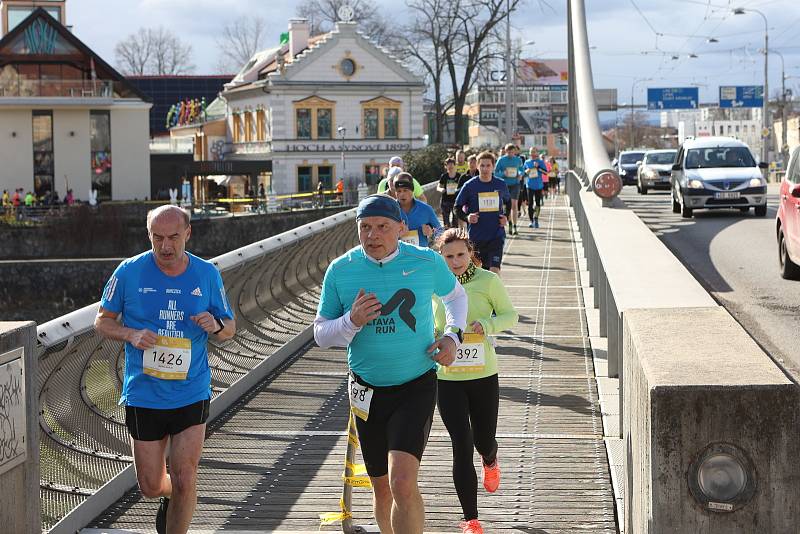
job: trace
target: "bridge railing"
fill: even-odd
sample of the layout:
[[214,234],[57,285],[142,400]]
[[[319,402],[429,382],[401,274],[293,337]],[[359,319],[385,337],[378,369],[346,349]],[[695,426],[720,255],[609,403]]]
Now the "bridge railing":
[[792,457],[800,452],[796,437],[800,420],[798,388],[710,295],[644,223],[618,198],[602,201],[590,188],[593,179],[611,168],[603,145],[592,89],[592,77],[583,0],[569,0],[568,17],[570,69],[569,136],[570,173],[567,179],[567,190],[581,233],[593,300],[600,313],[599,335],[607,338],[608,377],[619,377],[619,420],[605,429],[610,444],[618,441],[624,460],[624,511],[620,516],[627,532],[650,533],[671,531],[721,533],[735,531],[789,532],[800,516],[800,506],[774,506],[775,502],[800,503],[796,481],[800,471]]

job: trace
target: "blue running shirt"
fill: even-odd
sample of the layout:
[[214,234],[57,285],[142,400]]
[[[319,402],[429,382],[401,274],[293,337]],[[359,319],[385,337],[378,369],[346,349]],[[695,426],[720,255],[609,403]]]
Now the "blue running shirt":
[[[474,177],[465,183],[459,191],[455,202],[458,209],[467,206],[467,213],[479,213],[478,223],[468,225],[468,232],[470,239],[474,242],[483,242],[505,237],[505,230],[499,223],[499,215],[504,214],[504,205],[510,201],[510,193],[504,180],[494,178],[489,182],[482,182],[479,177]],[[499,209],[495,210],[493,206],[481,208],[481,198],[486,198],[491,193],[495,193],[499,200]]]
[[348,346],[348,362],[350,369],[371,385],[386,386],[403,384],[437,367],[427,349],[435,341],[432,307],[432,295],[448,295],[455,288],[456,280],[442,257],[429,249],[423,249],[400,242],[398,256],[382,265],[367,258],[361,246],[357,246],[332,262],[325,274],[318,311],[321,317],[331,320],[339,318],[349,311],[360,289],[368,293],[374,293],[383,306],[381,316],[363,326]]
[[518,156],[513,156],[504,155],[497,160],[494,171],[494,177],[505,181],[508,186],[512,186],[519,183],[519,178],[523,171],[523,160]]
[[185,379],[165,379],[145,374],[143,365],[144,351],[125,343],[125,373],[120,404],[145,408],[174,409],[210,398],[210,369],[208,363],[207,346],[208,334],[191,320],[191,316],[206,311],[219,318],[233,319],[220,273],[212,263],[188,253],[189,264],[183,274],[173,277],[164,274],[156,264],[151,250],[126,260],[119,265],[106,284],[100,304],[103,309],[122,315],[122,325],[134,329],[149,329],[159,336],[184,339],[191,343],[191,360]]
[[524,169],[527,177],[526,180],[526,188],[533,190],[541,190],[544,186],[542,175],[547,172],[546,163],[541,159],[528,159],[524,164]]
[[423,225],[427,224],[431,226],[436,230],[442,227],[433,208],[428,204],[418,200],[413,200],[412,209],[408,212],[402,211],[403,218],[410,232],[416,232],[418,241],[420,247],[429,247],[428,239],[424,234],[421,229]]

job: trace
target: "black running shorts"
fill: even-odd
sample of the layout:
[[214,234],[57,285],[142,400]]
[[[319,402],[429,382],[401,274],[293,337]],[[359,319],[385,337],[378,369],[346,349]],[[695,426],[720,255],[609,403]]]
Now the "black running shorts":
[[502,237],[487,241],[474,241],[477,254],[481,261],[483,269],[488,270],[492,267],[500,268],[502,261],[505,239]]
[[388,474],[388,451],[402,451],[411,454],[421,461],[430,432],[436,400],[437,388],[437,376],[434,369],[411,381],[397,386],[373,387],[355,375],[356,382],[374,389],[367,422],[355,416],[357,432],[367,472],[370,477],[379,477]]
[[206,399],[183,407],[172,409],[155,409],[129,406],[125,406],[125,420],[129,433],[133,439],[141,441],[158,441],[169,435],[176,435],[192,426],[205,423],[209,415],[210,400]]

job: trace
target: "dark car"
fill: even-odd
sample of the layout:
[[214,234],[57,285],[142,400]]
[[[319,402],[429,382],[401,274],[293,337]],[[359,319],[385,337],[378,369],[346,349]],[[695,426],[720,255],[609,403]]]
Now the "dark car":
[[622,151],[616,161],[616,169],[622,180],[624,185],[635,185],[637,182],[637,178],[638,168],[644,157],[646,151]]

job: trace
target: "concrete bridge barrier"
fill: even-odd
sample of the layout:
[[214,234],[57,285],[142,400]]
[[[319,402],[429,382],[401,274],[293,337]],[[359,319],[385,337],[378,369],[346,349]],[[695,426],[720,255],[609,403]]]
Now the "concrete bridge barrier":
[[640,534],[681,533],[723,534],[796,533],[800,522],[800,443],[797,434],[799,419],[798,389],[772,362],[733,318],[722,308],[628,310],[624,324],[624,386],[625,393],[624,430],[627,459],[627,480],[625,492],[625,532]]
[[36,325],[32,322],[0,322],[0,531],[9,533],[32,534],[41,532],[39,483],[40,479],[38,405],[38,357],[35,351]]
[[796,532],[800,511],[800,471],[797,467],[800,391],[724,308],[720,307],[686,269],[632,211],[626,210],[619,200],[605,208],[591,191],[587,191],[575,174],[569,177],[569,193],[583,241],[596,306],[600,311],[600,333],[608,338],[609,377],[619,376],[620,426],[625,454],[624,515],[625,533],[725,533]]

